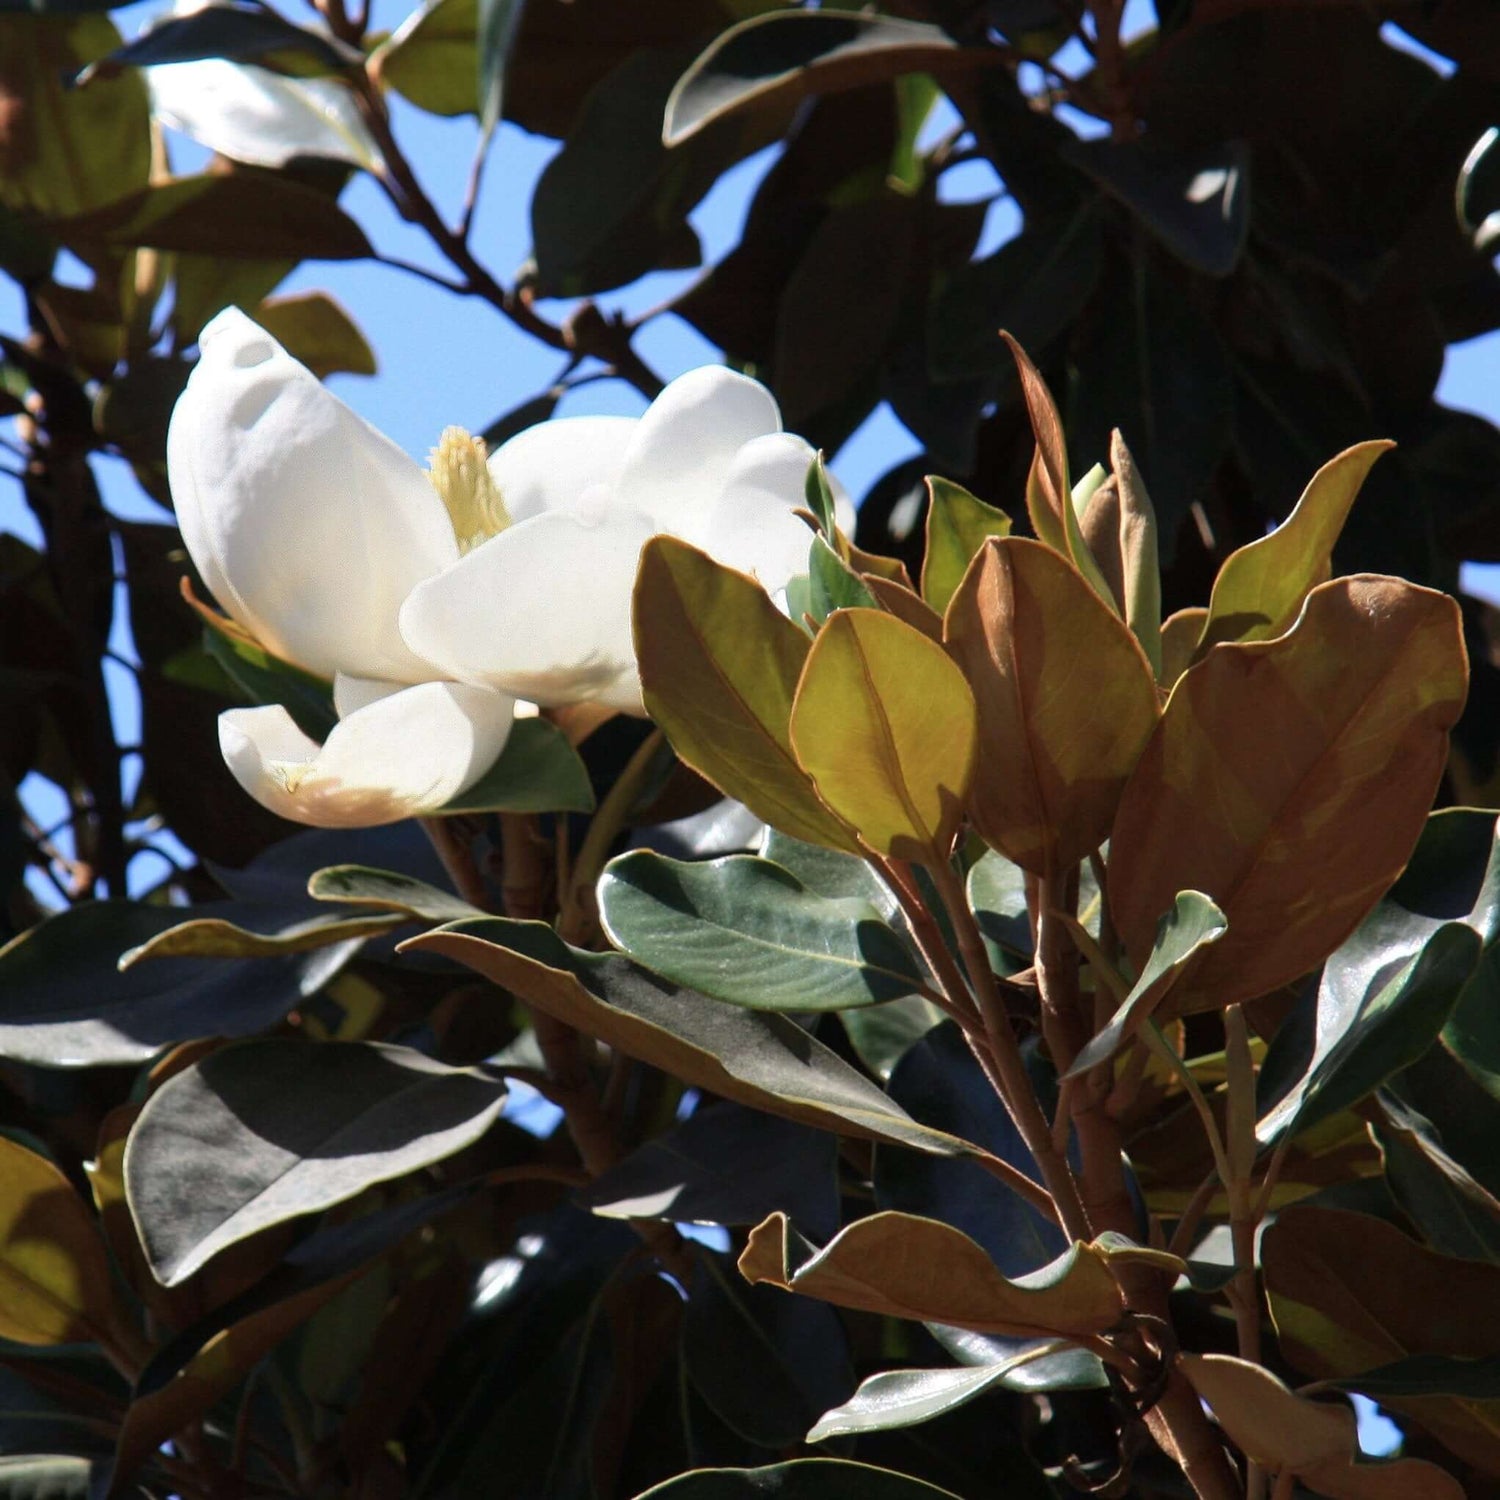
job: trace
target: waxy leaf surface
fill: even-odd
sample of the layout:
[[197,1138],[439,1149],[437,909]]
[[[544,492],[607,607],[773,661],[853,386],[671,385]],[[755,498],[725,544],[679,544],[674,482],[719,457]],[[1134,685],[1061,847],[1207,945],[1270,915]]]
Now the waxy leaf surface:
[[891,1142],[941,1154],[980,1154],[980,1148],[913,1121],[876,1086],[786,1017],[754,1012],[712,1001],[700,993],[672,986],[617,955],[592,955],[569,947],[545,924],[495,918],[450,926],[409,940],[402,949],[437,952],[471,967],[539,1009],[633,1057],[660,1067],[685,1083],[772,1113],[841,1134]]
[[819,794],[877,853],[931,862],[946,859],[959,823],[974,767],[976,744],[975,702],[963,675],[944,650],[917,630],[879,611],[857,609],[837,611],[821,630],[807,658],[792,711],[791,736],[799,763],[815,781]]
[[448,1067],[406,1048],[370,1043],[310,1043],[278,1037],[217,1051],[168,1081],[148,1100],[130,1136],[125,1157],[126,1188],[145,1252],[158,1279],[170,1287],[186,1279],[220,1250],[272,1225],[344,1202],[368,1187],[440,1161],[480,1138],[499,1116],[507,1093],[503,1080],[476,1070]]
[[960,1500],[952,1492],[892,1471],[841,1459],[806,1459],[757,1469],[701,1469],[679,1476],[640,1494],[636,1500]]
[[1133,963],[1145,964],[1159,917],[1180,890],[1199,889],[1215,901],[1229,922],[1227,937],[1200,956],[1176,984],[1169,1008],[1174,1014],[1222,1006],[1260,996],[1314,968],[1348,936],[1399,874],[1420,833],[1446,759],[1448,730],[1461,712],[1466,691],[1466,661],[1457,606],[1449,597],[1389,578],[1360,576],[1331,582],[1313,591],[1294,630],[1272,642],[1218,645],[1180,680],[1122,796],[1111,839],[1108,886],[1111,914]]
[[1112,1327],[1122,1315],[1121,1293],[1104,1252],[1092,1245],[1076,1244],[1050,1265],[1017,1280],[1006,1279],[972,1238],[941,1222],[897,1212],[882,1212],[854,1222],[821,1250],[815,1250],[793,1232],[784,1214],[774,1214],[754,1230],[738,1265],[748,1281],[766,1282],[848,1308],[1022,1338],[1058,1334],[1088,1336]]
[[727,1002],[763,1010],[807,1011],[840,1009],[904,997],[924,982],[912,954],[871,904],[857,899],[828,899],[806,889],[796,877],[770,861],[742,854],[708,862],[680,862],[644,850],[614,859],[597,886],[600,915],[612,943],[643,965],[671,980]]
[[971,561],[988,538],[1010,536],[1012,519],[1003,511],[981,501],[961,485],[934,475],[925,480],[930,494],[926,518],[926,537],[921,576],[921,597],[939,614],[945,612]]
[[1125,784],[1158,720],[1157,692],[1151,666],[1129,629],[1062,556],[1042,543],[1019,538],[986,541],[954,595],[945,620],[945,641],[964,671],[977,702],[982,746],[968,806],[980,836],[1019,865],[1038,874],[1054,874],[1081,860],[1105,839]]
[[728,795],[742,802],[766,822],[802,840],[854,851],[853,835],[821,801],[792,750],[789,727],[794,694],[809,651],[807,636],[778,610],[755,580],[718,564],[698,550],[672,538],[657,537],[643,549],[634,599],[634,634],[645,705],[680,757]]
[[1295,620],[1309,591],[1329,577],[1332,551],[1359,490],[1377,458],[1394,445],[1386,440],[1358,444],[1333,458],[1316,473],[1288,519],[1268,535],[1238,549],[1224,562],[1215,580],[1198,652],[1203,653],[1218,642],[1267,640],[1283,633]]

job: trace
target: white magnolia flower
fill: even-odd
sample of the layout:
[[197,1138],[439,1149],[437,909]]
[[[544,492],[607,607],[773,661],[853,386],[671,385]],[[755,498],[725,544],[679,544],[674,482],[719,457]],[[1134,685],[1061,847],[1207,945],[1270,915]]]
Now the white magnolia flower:
[[641,547],[652,534],[671,532],[758,578],[774,595],[807,566],[809,531],[796,516],[813,450],[782,430],[774,398],[755,381],[721,368],[697,369],[671,383],[641,417],[565,417],[525,430],[486,459],[483,444],[454,428],[443,434],[428,472],[349,409],[244,314],[231,309],[213,320],[200,338],[202,356],[175,411],[168,438],[168,471],[185,543],[219,604],[272,652],[336,683],[340,723],[321,750],[278,708],[226,713],[220,739],[231,770],[253,796],[284,815],[326,825],[376,822],[436,809],[483,774],[503,745],[518,698],[553,707],[589,699],[640,713],[640,690],[631,637],[631,596]]

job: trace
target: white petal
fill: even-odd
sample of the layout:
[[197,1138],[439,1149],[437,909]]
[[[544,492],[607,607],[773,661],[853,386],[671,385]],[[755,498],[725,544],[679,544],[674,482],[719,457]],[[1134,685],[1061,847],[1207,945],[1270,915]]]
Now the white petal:
[[650,516],[659,530],[686,536],[701,528],[710,506],[722,489],[738,450],[753,439],[781,431],[780,413],[771,393],[757,382],[720,366],[695,369],[669,383],[642,417],[626,454],[618,490],[625,504]]
[[589,492],[602,485],[612,492],[618,484],[625,454],[639,421],[632,417],[589,416],[553,419],[524,430],[501,445],[490,458],[489,467],[509,516],[517,522],[549,510],[573,510]]
[[402,690],[405,684],[378,679],[362,678],[339,672],[334,678],[333,689],[333,701],[336,712],[340,720],[347,718],[360,709]]
[[793,575],[806,572],[813,532],[793,511],[805,507],[805,478],[815,452],[805,440],[790,434],[774,434],[746,444],[737,454],[720,495],[712,507],[698,542],[720,562],[754,575],[772,595],[783,589]]
[[504,746],[513,720],[514,701],[507,695],[455,683],[427,682],[387,695],[338,722],[321,748],[298,729],[282,706],[229,710],[219,717],[220,746],[228,767],[243,788],[261,804],[285,818],[319,827],[367,827],[435,812],[485,774]]
[[401,628],[411,648],[457,679],[484,683],[548,707],[593,699],[639,713],[640,697],[632,643],[630,601],[640,550],[654,530],[645,516],[617,509],[593,522],[563,513],[547,513],[521,521],[465,556],[456,566],[416,587],[401,611]]
[[371,171],[380,170],[383,160],[346,87],[329,78],[290,79],[259,68],[217,58],[145,68],[156,118],[224,156],[253,165],[277,168],[296,156],[316,156],[345,161]]
[[173,413],[168,436],[168,471],[177,518],[189,551],[219,603],[271,651],[330,679],[337,671],[396,681],[418,681],[436,675],[407,649],[397,629],[398,606],[416,583],[454,561],[459,554],[447,512],[423,472],[400,448],[361,419],[243,313],[231,308],[211,321],[200,337],[202,357]]

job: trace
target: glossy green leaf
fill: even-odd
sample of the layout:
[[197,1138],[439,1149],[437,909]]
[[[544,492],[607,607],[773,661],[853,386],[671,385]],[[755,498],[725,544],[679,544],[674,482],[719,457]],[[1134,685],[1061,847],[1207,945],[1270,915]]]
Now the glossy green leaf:
[[976,769],[968,806],[973,825],[986,842],[1035,874],[1052,874],[1076,864],[1104,841],[1124,787],[1158,721],[1158,697],[1150,664],[1126,625],[1065,558],[1041,542],[1011,537],[985,541],[949,604],[944,625],[945,644],[963,670],[977,702],[983,754]]
[[[1376,1089],[1389,1076],[1417,1060],[1437,1038],[1481,956],[1482,938],[1463,922],[1443,924],[1396,974],[1365,989],[1349,982],[1337,952],[1328,960],[1318,994],[1315,1048],[1305,1073],[1257,1124],[1257,1136],[1268,1145],[1285,1132],[1301,1130],[1353,1104]],[[1357,949],[1361,935],[1357,932],[1349,941]]]
[[442,815],[484,812],[592,812],[596,803],[587,769],[561,728],[539,717],[517,719],[499,757],[483,777],[440,809]]
[[1328,578],[1333,549],[1352,506],[1374,462],[1394,445],[1386,440],[1357,444],[1320,467],[1287,520],[1268,535],[1237,550],[1223,563],[1216,578],[1197,654],[1201,655],[1218,642],[1266,640],[1283,633],[1296,619],[1310,590]]
[[825,1414],[807,1435],[808,1442],[917,1425],[957,1408],[995,1388],[1026,1394],[1063,1389],[1098,1389],[1108,1384],[1097,1357],[1060,1342],[1043,1348],[1044,1354],[1031,1351],[991,1366],[926,1369],[904,1369],[881,1372],[865,1379],[852,1399]]
[[804,492],[807,509],[813,514],[825,538],[833,538],[837,528],[835,500],[823,454],[818,452],[809,466],[805,482]]
[[592,955],[569,947],[545,924],[494,919],[452,925],[410,940],[402,948],[435,952],[471,967],[539,1009],[627,1054],[660,1067],[686,1084],[815,1127],[865,1139],[884,1140],[940,1154],[976,1153],[978,1148],[912,1120],[877,1087],[786,1017],[748,1011],[660,981],[618,955]]
[[209,3],[189,13],[173,14],[151,26],[138,38],[81,71],[78,84],[91,83],[96,76],[109,76],[123,68],[156,66],[212,58],[225,58],[296,76],[309,76],[345,70],[362,62],[359,52],[331,37],[298,27],[272,11]]
[[871,610],[842,610],[828,619],[808,654],[791,715],[791,738],[800,765],[812,777],[823,800],[879,853],[931,863],[946,858],[958,826],[974,768],[976,733],[975,702],[961,671],[939,645],[893,616]]
[[976,498],[964,486],[936,476],[928,476],[929,503],[926,518],[926,537],[921,576],[922,597],[938,614],[945,612],[973,558],[988,538],[1009,536],[1013,522],[1006,513]]
[[635,851],[613,860],[597,886],[600,915],[611,942],[638,962],[668,979],[726,1002],[759,1010],[813,1011],[845,1009],[903,997],[925,983],[919,964],[873,905],[856,899],[830,899],[808,891],[792,874],[767,860],[741,854],[698,864],[670,860],[649,851]]
[[334,913],[267,925],[270,930],[260,931],[226,918],[210,916],[193,917],[169,927],[120,954],[118,968],[124,973],[142,961],[172,958],[263,958],[305,953],[382,934],[401,924],[402,917],[383,915],[350,916]]
[[358,940],[275,958],[238,960],[169,958],[117,972],[119,956],[180,925],[195,911],[228,915],[240,925],[264,919],[270,928],[286,920],[286,908],[236,903],[189,909],[109,901],[79,905],[52,917],[0,949],[0,985],[6,996],[5,1014],[0,1020],[0,1056],[46,1067],[82,1067],[141,1063],[172,1044],[206,1035],[245,1036],[271,1026],[333,978],[357,950]]
[[497,1120],[507,1094],[502,1080],[475,1069],[451,1068],[405,1048],[369,1043],[317,1043],[275,1037],[220,1050],[173,1077],[148,1100],[132,1131],[124,1162],[129,1203],[150,1265],[163,1285],[179,1285],[220,1251],[270,1226],[345,1202],[370,1186],[430,1166],[477,1140]]
[[645,705],[682,759],[729,796],[741,801],[765,822],[807,842],[853,851],[857,845],[844,823],[824,805],[793,752],[789,728],[794,694],[810,648],[806,635],[777,609],[755,579],[719,565],[700,551],[672,538],[656,537],[643,550],[634,599],[634,631]]
[[237,687],[256,705],[281,704],[303,731],[321,743],[338,721],[328,683],[269,653],[232,622],[203,609],[199,611],[204,627],[203,648]]
[[1467,672],[1457,608],[1450,598],[1394,579],[1366,576],[1333,581],[1313,590],[1293,631],[1267,642],[1219,645],[1180,679],[1121,799],[1110,840],[1109,911],[1133,964],[1145,965],[1160,914],[1181,890],[1199,889],[1219,904],[1230,926],[1226,939],[1200,952],[1173,990],[1173,1013],[1220,1007],[1267,993],[1315,968],[1353,931],[1399,874],[1422,830],[1447,754],[1447,733],[1465,702]]
[[322,868],[313,873],[307,884],[308,894],[318,900],[356,906],[367,906],[406,914],[439,923],[462,920],[484,914],[461,898],[407,875],[358,865],[342,865]]
[[949,1491],[888,1470],[846,1460],[828,1459],[805,1459],[758,1469],[702,1469],[673,1478],[639,1495],[635,1500],[959,1500]]
[[719,35],[680,78],[667,102],[662,134],[669,145],[678,145],[726,114],[771,100],[793,104],[810,94],[840,91],[916,72],[935,72],[997,60],[978,50],[966,52],[938,27],[889,17],[832,11],[779,11],[749,18]]
[[873,1075],[887,1082],[905,1053],[945,1019],[945,1014],[933,1001],[915,994],[879,1005],[840,1011],[840,1019],[854,1052]]
[[877,602],[870,590],[854,571],[847,566],[822,536],[812,538],[809,561],[809,612],[817,624],[822,625],[835,610],[843,608],[879,608]]
[[1171,908],[1158,922],[1156,937],[1137,982],[1106,1024],[1081,1051],[1067,1076],[1076,1076],[1108,1060],[1128,1037],[1149,1021],[1154,1010],[1160,1006],[1186,965],[1206,947],[1221,941],[1229,928],[1224,914],[1212,900],[1200,892],[1189,890],[1178,893]]

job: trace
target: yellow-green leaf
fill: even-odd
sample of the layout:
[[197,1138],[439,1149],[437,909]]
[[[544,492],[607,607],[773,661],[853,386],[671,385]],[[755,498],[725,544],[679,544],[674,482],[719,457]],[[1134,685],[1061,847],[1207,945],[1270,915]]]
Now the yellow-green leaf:
[[1152,668],[1130,630],[1062,556],[1040,542],[1008,537],[985,542],[948,606],[944,638],[967,677],[978,705],[981,754],[970,793],[969,809],[976,831],[1015,863],[1040,874],[1056,873],[1084,857],[1105,839],[1123,789],[1158,719],[1158,700]]
[[1192,662],[1208,611],[1203,606],[1190,606],[1175,612],[1161,624],[1161,665],[1157,679],[1162,688],[1170,690]]
[[946,859],[961,819],[974,768],[977,720],[974,698],[961,672],[944,650],[917,629],[879,610],[849,609],[831,615],[809,652],[792,710],[791,737],[800,765],[811,775],[823,800],[878,853],[932,863]]
[[1150,954],[1158,920],[1180,890],[1201,890],[1220,906],[1228,922],[1227,936],[1195,958],[1174,987],[1164,1009],[1172,1014],[1224,1006],[1267,993],[1315,968],[1347,937],[1401,872],[1421,831],[1446,760],[1448,732],[1463,708],[1468,672],[1459,611],[1452,598],[1390,577],[1358,576],[1327,583],[1311,592],[1296,627],[1272,641],[1219,645],[1180,679],[1121,799],[1111,838],[1108,887],[1111,916],[1137,970]]
[[339,303],[326,293],[315,291],[268,298],[260,302],[252,316],[292,354],[321,379],[336,372],[373,376],[377,373],[376,357],[357,326]]
[[849,829],[822,803],[793,751],[789,728],[794,693],[810,648],[806,635],[778,611],[760,584],[674,537],[657,536],[642,551],[634,599],[634,636],[645,705],[683,761],[768,823],[804,841],[854,852],[858,847]]
[[93,1217],[61,1171],[49,1161],[7,1137],[0,1137],[0,1336],[26,1345],[45,1346],[98,1339],[109,1331],[114,1317],[108,1259]]
[[371,55],[370,72],[419,108],[448,117],[478,113],[477,0],[427,0]]
[[1395,444],[1388,441],[1369,441],[1348,448],[1318,470],[1287,520],[1268,535],[1237,549],[1221,566],[1213,587],[1208,614],[1197,650],[1200,656],[1219,641],[1263,641],[1283,633],[1295,619],[1309,591],[1329,578],[1332,551],[1353,503],[1376,459]]
[[1103,1332],[1121,1320],[1122,1295],[1104,1250],[1081,1242],[1021,1283],[1007,1279],[975,1240],[944,1222],[889,1210],[855,1221],[818,1252],[801,1240],[784,1213],[774,1213],[752,1231],[738,1269],[752,1285],[764,1282],[847,1308],[1019,1338],[1064,1334],[1082,1337]]
[[945,611],[974,555],[988,538],[1009,536],[1012,523],[1007,513],[983,502],[960,485],[936,476],[928,476],[929,503],[926,519],[926,543],[921,576],[922,597],[939,614]]

